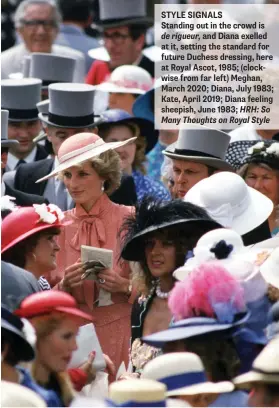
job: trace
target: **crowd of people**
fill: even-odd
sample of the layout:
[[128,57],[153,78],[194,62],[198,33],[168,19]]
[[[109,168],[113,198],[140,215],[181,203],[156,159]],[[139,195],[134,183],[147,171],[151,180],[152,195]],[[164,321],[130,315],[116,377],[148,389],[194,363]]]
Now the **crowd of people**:
[[[6,407],[182,406],[205,407],[279,407],[279,129],[268,130],[245,126],[228,131],[198,125],[183,129],[156,129],[154,113],[155,88],[162,86],[159,78],[155,78],[156,46],[147,46],[148,39],[154,37],[154,19],[147,16],[145,0],[99,0],[93,19],[91,0],[22,0],[14,12],[15,44],[1,53],[1,219],[1,406]],[[222,1],[213,1],[216,8]]]

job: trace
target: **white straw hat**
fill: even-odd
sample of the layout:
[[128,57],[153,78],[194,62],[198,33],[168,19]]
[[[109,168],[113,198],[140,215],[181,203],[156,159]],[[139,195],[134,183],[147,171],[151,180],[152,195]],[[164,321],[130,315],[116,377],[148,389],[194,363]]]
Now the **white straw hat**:
[[263,264],[261,265],[260,270],[266,282],[279,289],[279,247],[277,247],[271,254]]
[[149,90],[153,87],[153,81],[151,75],[144,69],[140,67],[133,65],[122,65],[114,70],[107,81],[100,84],[95,87],[95,89],[100,91],[112,93],[120,93],[139,94],[143,94]]
[[140,406],[140,403],[143,403],[146,407],[148,403],[152,404],[157,403],[157,406],[165,406],[165,400],[166,386],[159,382],[149,379],[134,379],[132,380],[128,380],[115,382],[110,385],[109,390],[109,398],[115,403],[120,405],[125,403],[125,406]]
[[137,138],[135,137],[122,142],[113,142],[107,143],[101,138],[97,135],[92,133],[79,133],[70,137],[62,143],[60,147],[58,152],[58,156],[59,166],[56,167],[56,169],[46,176],[36,181],[37,183],[55,176],[60,172],[65,170],[73,166],[76,166],[80,164],[109,150],[113,150],[130,143],[134,141]]
[[[240,282],[244,290],[245,300],[248,303],[253,302],[263,297],[266,293],[267,289],[267,285],[260,272],[259,267],[259,261],[261,257],[264,261],[273,250],[265,251],[265,258],[263,258],[263,252],[259,249],[252,249],[244,247],[241,236],[233,230],[221,228],[209,232],[203,235],[199,240],[193,251],[193,256],[186,261],[185,265],[174,271],[173,276],[180,281],[185,279],[188,274],[203,263],[213,262],[221,265],[236,279]],[[223,254],[218,256],[218,251]]]
[[200,357],[193,353],[183,352],[177,353],[170,353],[156,357],[155,359],[146,364],[143,370],[141,378],[147,379],[146,378],[155,380],[167,385],[167,396],[169,397],[182,395],[211,394],[216,394],[229,392],[233,391],[234,387],[232,383],[226,381],[224,382],[214,383],[207,380],[204,367]]
[[271,200],[256,190],[248,186],[240,176],[230,172],[220,172],[200,181],[189,190],[185,196],[184,200],[205,208],[209,215],[215,220],[225,227],[233,229],[241,235],[243,235],[253,230],[267,220],[273,209],[273,204]]

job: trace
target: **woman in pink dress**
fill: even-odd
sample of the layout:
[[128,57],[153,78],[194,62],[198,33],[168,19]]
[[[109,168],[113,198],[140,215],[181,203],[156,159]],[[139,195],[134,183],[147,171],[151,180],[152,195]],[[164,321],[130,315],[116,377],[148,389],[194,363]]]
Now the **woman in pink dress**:
[[[120,253],[119,231],[125,217],[131,214],[133,208],[115,204],[107,197],[120,185],[121,173],[120,160],[118,154],[113,150],[121,146],[123,142],[106,143],[97,135],[90,133],[81,133],[68,138],[61,146],[58,153],[59,167],[43,179],[59,175],[75,203],[75,208],[65,212],[65,221],[71,221],[70,225],[66,226],[58,238],[58,243],[61,248],[57,256],[57,268],[48,278],[53,285],[57,284],[56,288],[67,292],[73,295],[82,310],[93,315],[96,330],[103,352],[109,355],[116,367],[116,373],[123,360],[128,366],[128,352],[131,333],[130,322],[131,307],[136,295],[132,289],[130,282],[130,270],[127,262],[119,261]],[[85,264],[81,262],[81,245],[109,249],[113,251],[113,265],[111,269],[102,269],[98,275],[98,282],[82,278],[86,268]],[[124,142],[128,143],[135,139]]]

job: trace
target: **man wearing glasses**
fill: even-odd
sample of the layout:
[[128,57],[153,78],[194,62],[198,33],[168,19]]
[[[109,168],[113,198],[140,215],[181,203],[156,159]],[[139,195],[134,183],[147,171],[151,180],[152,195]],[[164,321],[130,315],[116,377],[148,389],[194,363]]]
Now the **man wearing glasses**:
[[54,0],[24,0],[18,7],[15,13],[15,25],[18,33],[22,39],[22,43],[11,48],[5,51],[1,54],[1,69],[2,79],[8,78],[11,73],[22,72],[22,64],[24,57],[33,52],[52,53],[57,55],[71,57],[77,61],[74,77],[74,82],[84,82],[85,72],[85,60],[82,53],[67,47],[53,44],[58,33],[61,20],[61,16]]
[[117,67],[124,65],[137,65],[149,72],[152,77],[154,77],[154,62],[141,54],[145,43],[145,35],[147,28],[153,25],[153,21],[146,16],[145,4],[145,0],[120,0],[113,2],[110,0],[99,0],[100,16],[100,21],[96,24],[101,28],[104,45],[111,59],[107,62],[97,60],[94,61],[85,81],[89,84],[96,85],[102,83],[111,72]]

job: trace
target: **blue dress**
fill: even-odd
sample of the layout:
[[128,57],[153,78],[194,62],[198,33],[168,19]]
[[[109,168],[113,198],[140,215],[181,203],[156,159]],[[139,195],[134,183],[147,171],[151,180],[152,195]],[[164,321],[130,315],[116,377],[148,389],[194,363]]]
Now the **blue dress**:
[[25,369],[17,366],[17,370],[19,371],[21,375],[20,384],[25,387],[30,389],[36,393],[44,400],[48,407],[62,407],[66,406],[64,404],[56,392],[52,390],[48,390],[42,387],[35,382],[34,381],[31,376],[29,372]]
[[162,152],[168,147],[162,144],[158,141],[155,146],[147,155],[148,162],[147,165],[147,175],[153,179],[157,181],[161,181],[161,167],[163,163],[164,159]]
[[248,395],[246,392],[238,390],[232,391],[234,392],[220,394],[214,402],[209,405],[209,407],[248,407]]
[[133,171],[132,175],[133,177],[136,189],[137,199],[139,202],[146,195],[151,195],[157,198],[165,200],[170,200],[170,197],[171,198],[169,193],[162,183],[155,180],[137,171]]

